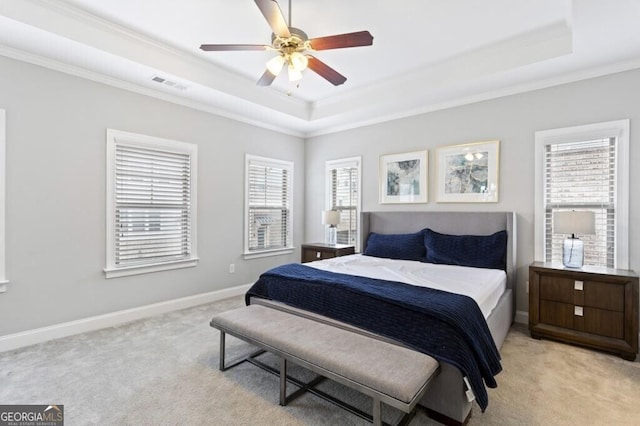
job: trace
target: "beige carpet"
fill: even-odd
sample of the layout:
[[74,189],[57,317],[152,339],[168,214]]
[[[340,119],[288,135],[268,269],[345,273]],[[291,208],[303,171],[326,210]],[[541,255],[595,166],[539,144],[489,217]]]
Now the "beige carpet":
[[[218,371],[218,333],[207,325],[212,314],[242,305],[242,297],[236,298],[135,322],[122,326],[84,334],[0,354],[0,404],[64,404],[66,425],[193,425],[360,425],[366,422],[307,393],[284,408],[278,405],[278,378],[250,365],[242,365],[223,373]],[[503,371],[497,376],[498,388],[489,390],[489,407],[483,414],[474,406],[470,425],[640,425],[640,363],[632,363],[610,355],[549,341],[531,339],[525,328],[515,326],[510,332],[502,349]],[[324,387],[369,411],[369,401],[355,392],[327,382]],[[410,425],[436,425],[420,409]],[[227,345],[231,353],[238,354],[247,349],[246,345],[231,338]],[[400,414],[396,411],[385,409],[386,420],[394,420]],[[306,372],[299,370],[295,374],[305,376]]]

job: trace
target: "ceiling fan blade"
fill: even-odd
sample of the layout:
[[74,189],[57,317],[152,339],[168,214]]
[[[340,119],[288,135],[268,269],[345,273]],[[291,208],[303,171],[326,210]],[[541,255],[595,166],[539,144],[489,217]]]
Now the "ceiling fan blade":
[[267,69],[261,77],[257,82],[256,84],[259,86],[269,86],[275,80],[276,76],[273,74]]
[[315,72],[319,75],[324,78],[335,86],[343,84],[347,79],[342,75],[332,68],[327,65],[323,62],[316,58],[312,56],[308,56],[308,68]]
[[367,31],[359,31],[361,32],[356,32],[336,35],[316,38],[309,40],[309,42],[313,50],[324,50],[372,45],[373,41],[373,36]]
[[202,44],[200,47],[201,50],[206,51],[243,51],[266,50],[269,46],[261,45],[237,44]]
[[278,4],[276,0],[255,0],[256,4],[264,16],[276,36],[283,38],[289,38],[291,35],[287,24]]

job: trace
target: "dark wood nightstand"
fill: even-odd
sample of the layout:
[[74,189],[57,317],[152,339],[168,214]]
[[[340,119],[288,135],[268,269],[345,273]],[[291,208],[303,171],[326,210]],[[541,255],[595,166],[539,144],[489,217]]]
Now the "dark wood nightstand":
[[304,263],[319,260],[343,256],[353,254],[355,253],[355,247],[350,245],[336,244],[333,245],[321,243],[311,243],[307,244],[302,244],[301,249],[301,262]]
[[554,263],[534,262],[529,266],[529,327],[532,338],[548,338],[614,353],[628,360],[634,360],[638,351],[638,277],[633,271],[585,266],[581,269],[570,269]]

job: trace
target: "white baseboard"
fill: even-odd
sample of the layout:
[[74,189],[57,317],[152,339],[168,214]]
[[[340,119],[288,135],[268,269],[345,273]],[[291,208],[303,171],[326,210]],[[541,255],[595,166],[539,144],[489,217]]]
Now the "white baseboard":
[[515,315],[515,319],[514,321],[519,324],[523,324],[528,325],[528,312],[524,311],[519,311],[517,310]]
[[156,315],[204,304],[243,294],[249,289],[252,284],[246,284],[240,286],[196,295],[148,305],[68,322],[12,334],[0,336],[0,352],[16,349],[51,340],[118,325],[132,321],[150,317]]

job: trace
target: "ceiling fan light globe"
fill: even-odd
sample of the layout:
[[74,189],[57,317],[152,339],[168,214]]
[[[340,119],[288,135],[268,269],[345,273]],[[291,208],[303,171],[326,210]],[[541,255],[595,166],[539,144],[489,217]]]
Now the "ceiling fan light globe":
[[277,76],[281,71],[285,63],[285,58],[281,55],[279,55],[269,60],[266,64],[267,69],[274,75]]
[[288,67],[288,72],[289,80],[293,82],[298,81],[302,79],[302,75],[301,71],[297,70],[290,64]]
[[300,72],[307,68],[308,64],[308,60],[307,56],[299,52],[295,52],[291,54],[290,59],[290,63],[293,68]]

